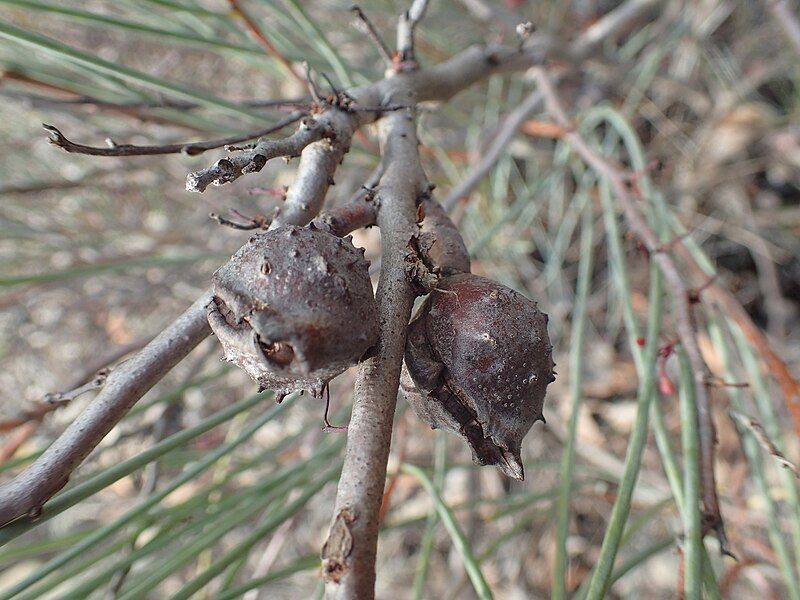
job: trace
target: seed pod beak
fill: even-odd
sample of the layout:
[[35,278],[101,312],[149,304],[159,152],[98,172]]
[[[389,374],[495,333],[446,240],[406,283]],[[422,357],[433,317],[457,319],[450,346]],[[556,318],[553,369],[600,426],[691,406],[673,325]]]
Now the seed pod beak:
[[509,477],[520,481],[524,481],[524,471],[520,456],[508,451],[502,451],[502,461],[497,466]]

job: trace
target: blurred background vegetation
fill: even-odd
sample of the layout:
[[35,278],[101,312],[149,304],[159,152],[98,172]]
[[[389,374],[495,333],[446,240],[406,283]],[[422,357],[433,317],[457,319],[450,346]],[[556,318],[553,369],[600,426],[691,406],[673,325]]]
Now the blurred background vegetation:
[[[303,97],[307,92],[250,36],[240,15],[224,0],[0,1],[0,421],[0,478],[17,474],[92,398],[86,394],[37,421],[8,424],[49,392],[71,390],[148,340],[207,288],[211,273],[249,237],[213,222],[208,213],[270,214],[276,188],[292,182],[294,164],[272,162],[260,173],[198,195],[184,192],[185,176],[223,155],[110,158],[68,155],[47,144],[41,123],[51,123],[76,142],[153,144],[210,139],[257,129],[286,115],[248,102]],[[474,259],[474,270],[524,292],[548,311],[559,378],[549,389],[545,426],[537,425],[524,443],[525,483],[510,482],[495,470],[475,468],[461,439],[430,431],[400,402],[390,464],[378,565],[378,597],[451,599],[485,595],[477,581],[485,580],[496,598],[548,598],[562,580],[570,597],[584,597],[622,478],[632,478],[625,451],[636,435],[646,443],[609,596],[667,598],[679,595],[683,518],[679,395],[666,393],[667,382],[684,389],[676,359],[662,361],[659,393],[652,407],[637,400],[637,360],[649,309],[647,257],[627,234],[604,188],[534,112],[478,190],[454,210]],[[323,406],[305,395],[277,406],[241,372],[226,366],[212,337],[148,394],[102,443],[36,525],[0,531],[0,598],[308,598],[321,593],[318,555],[329,525],[345,436],[321,433]],[[796,373],[800,355],[800,149],[798,55],[771,14],[768,1],[666,0],[639,22],[609,39],[561,87],[575,114],[589,121],[606,151],[642,174],[642,185],[665,202],[657,221],[704,254]],[[703,586],[708,597],[799,598],[800,516],[797,482],[730,413],[754,416],[777,448],[790,458],[800,454],[779,388],[760,371],[757,352],[723,313],[699,308],[700,343],[714,374],[749,387],[711,390],[718,435],[717,481],[735,561],[722,558],[710,537]],[[374,47],[353,24],[348,2],[247,0],[239,3],[282,54],[346,88],[383,76]],[[425,168],[442,196],[472,171],[505,118],[534,87],[528,76],[496,76],[440,106],[424,107],[420,130]],[[436,63],[471,44],[511,40],[507,20],[526,20],[569,41],[618,3],[611,0],[469,2],[433,1],[418,34],[422,64]],[[375,138],[370,131],[355,141],[328,199],[337,203],[359,188],[378,161]],[[389,40],[405,1],[374,1],[364,8]],[[353,376],[349,371],[332,384],[335,424],[347,422]],[[355,234],[374,262],[380,248],[377,230]],[[665,344],[675,331],[668,316],[662,327]],[[488,22],[467,7],[489,6]]]

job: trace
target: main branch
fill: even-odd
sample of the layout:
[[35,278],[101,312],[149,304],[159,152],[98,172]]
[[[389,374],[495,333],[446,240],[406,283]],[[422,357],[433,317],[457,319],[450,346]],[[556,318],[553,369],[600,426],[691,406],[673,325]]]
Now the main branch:
[[382,269],[377,294],[382,335],[376,354],[361,365],[355,387],[355,398],[349,428],[344,467],[340,478],[333,524],[323,552],[323,567],[328,598],[368,599],[374,597],[375,563],[379,525],[378,514],[382,498],[407,327],[414,299],[414,291],[406,272],[405,256],[409,242],[416,233],[416,201],[428,187],[419,159],[413,109],[394,113],[382,122],[381,137],[385,171],[377,192],[379,205],[378,220],[382,238]]

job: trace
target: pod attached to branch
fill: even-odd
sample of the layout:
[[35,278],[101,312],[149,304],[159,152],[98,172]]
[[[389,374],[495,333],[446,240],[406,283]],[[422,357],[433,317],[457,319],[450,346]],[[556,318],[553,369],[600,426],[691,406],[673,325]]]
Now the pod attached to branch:
[[419,417],[433,427],[455,432],[463,436],[471,448],[475,462],[482,465],[497,465],[508,477],[523,480],[523,469],[520,454],[522,439],[537,420],[544,420],[542,411],[547,385],[554,380],[552,350],[547,331],[548,316],[539,310],[536,303],[513,290],[483,277],[465,273],[443,278],[421,306],[410,325],[405,353],[403,391]]
[[359,361],[369,348],[377,343],[379,334],[378,316],[364,251],[353,246],[351,237],[341,238],[311,226],[283,226],[254,236],[213,276],[214,296],[208,307],[208,321],[223,346],[226,359],[242,368],[263,389],[274,389],[279,398],[293,391],[308,390],[319,397],[328,381]]

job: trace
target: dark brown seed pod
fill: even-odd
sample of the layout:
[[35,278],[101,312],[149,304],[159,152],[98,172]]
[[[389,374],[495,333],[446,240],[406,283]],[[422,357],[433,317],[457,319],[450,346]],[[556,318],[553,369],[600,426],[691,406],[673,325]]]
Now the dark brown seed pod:
[[458,274],[443,279],[422,305],[410,325],[405,355],[403,390],[419,417],[435,428],[457,432],[466,439],[478,464],[499,466],[507,476],[523,480],[523,470],[520,453],[522,439],[538,419],[544,421],[542,410],[547,385],[554,380],[552,350],[547,331],[548,316],[538,309],[536,303],[511,289],[485,278],[469,274]]
[[359,360],[379,338],[378,316],[364,251],[353,246],[351,237],[341,238],[312,227],[283,226],[254,236],[213,276],[214,296],[208,307],[209,323],[223,346],[227,360],[236,364],[264,389],[274,389],[279,398],[292,391],[308,389],[316,396],[321,396],[325,383]]

